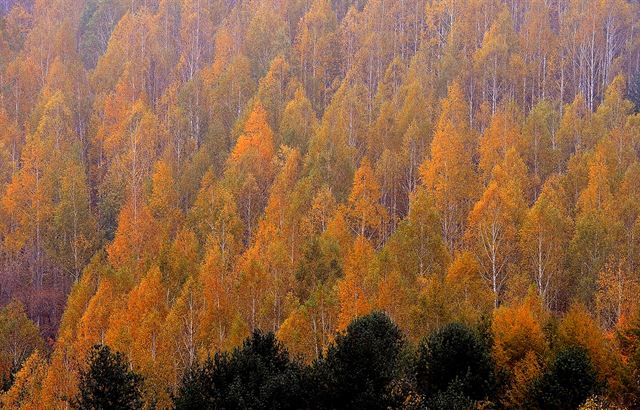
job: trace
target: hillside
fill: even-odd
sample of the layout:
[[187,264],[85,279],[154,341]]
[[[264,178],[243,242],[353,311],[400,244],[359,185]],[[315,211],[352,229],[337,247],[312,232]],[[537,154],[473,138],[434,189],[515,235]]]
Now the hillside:
[[640,4],[629,0],[8,0],[0,2],[0,309],[1,408],[67,409],[77,394],[89,362],[97,361],[93,345],[105,345],[142,378],[141,407],[170,408],[196,368],[217,351],[251,356],[264,343],[274,343],[294,359],[290,376],[310,366],[311,380],[343,380],[327,374],[334,352],[383,326],[403,340],[395,355],[435,361],[419,347],[438,345],[449,331],[485,352],[496,385],[479,393],[460,388],[468,379],[437,387],[421,373],[392,377],[381,385],[386,398],[350,404],[359,409],[395,397],[388,406],[472,407],[495,408],[555,408],[549,403],[572,394],[554,372],[573,360],[593,367],[595,388],[576,395],[578,404],[593,394],[610,403],[640,406],[640,116]]

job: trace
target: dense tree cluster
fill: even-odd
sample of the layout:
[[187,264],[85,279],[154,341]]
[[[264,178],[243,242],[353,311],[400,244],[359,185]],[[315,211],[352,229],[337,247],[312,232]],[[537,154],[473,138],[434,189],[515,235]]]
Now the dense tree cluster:
[[[14,0],[0,2],[0,306],[0,367],[4,408],[67,408],[86,383],[86,364],[94,345],[108,346],[141,378],[140,399],[145,407],[170,408],[186,374],[232,401],[274,400],[296,394],[291,387],[311,365],[323,406],[341,402],[360,407],[406,399],[417,406],[490,401],[502,407],[574,405],[593,392],[566,388],[563,381],[579,377],[603,387],[592,402],[637,403],[640,399],[640,307],[636,299],[640,282],[640,44],[637,40],[640,5],[631,0],[250,0]],[[355,333],[360,318],[374,311],[384,311],[399,328],[390,333],[374,326]],[[415,359],[416,368],[363,359],[365,354],[402,362]],[[350,370],[355,366],[377,375],[366,383]],[[253,367],[270,385],[243,376]],[[469,374],[457,373],[453,362],[467,365]],[[243,387],[238,391],[229,378],[239,378]],[[379,399],[391,382],[393,394]],[[357,394],[342,389],[359,385]],[[407,344],[420,353],[406,354]]]
[[[229,353],[218,353],[192,366],[184,375],[172,400],[176,409],[221,409],[226,408],[267,409],[271,408],[314,409],[349,409],[428,408],[447,409],[494,408],[499,402],[500,393],[505,387],[496,375],[495,363],[491,356],[491,342],[482,330],[459,323],[451,323],[427,337],[414,350],[399,329],[384,313],[376,312],[354,320],[329,346],[327,352],[310,364],[305,364],[290,355],[274,334],[255,331],[239,346]],[[517,408],[575,409],[599,398],[596,394],[601,388],[596,379],[596,371],[584,348],[568,345],[547,356],[550,363],[528,385],[522,386],[523,400]],[[129,370],[120,354],[113,354],[107,347],[96,346],[89,358],[89,370],[83,372],[78,397],[79,408],[138,408],[140,404],[140,377]]]

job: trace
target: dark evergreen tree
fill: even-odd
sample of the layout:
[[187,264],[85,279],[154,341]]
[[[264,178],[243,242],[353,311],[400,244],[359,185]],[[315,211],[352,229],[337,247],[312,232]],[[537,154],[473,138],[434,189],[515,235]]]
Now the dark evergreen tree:
[[477,401],[487,399],[495,388],[494,364],[490,352],[490,348],[481,335],[461,323],[452,323],[437,331],[430,336],[420,345],[416,362],[416,380],[417,390],[424,395],[428,402],[435,408],[458,408],[471,401]]
[[590,396],[598,392],[598,384],[594,367],[586,351],[582,348],[572,346],[559,351],[550,365],[548,370],[535,384],[532,390],[532,407],[536,406],[541,409],[573,410],[577,408]]
[[230,353],[218,353],[200,365],[196,365],[185,374],[174,401],[176,409],[296,409],[305,407],[301,386],[301,365],[291,360],[285,348],[278,342],[273,333],[254,332],[241,346]]
[[311,378],[314,384],[311,388],[315,390],[314,404],[321,408],[364,409],[387,409],[393,400],[391,392],[392,383],[401,370],[399,365],[404,342],[401,330],[383,313],[378,312],[356,319],[347,327],[346,332],[337,335],[334,343],[330,345],[324,358],[315,363]]
[[142,377],[131,370],[129,364],[124,355],[118,352],[113,353],[107,345],[96,345],[91,350],[88,361],[88,367],[80,372],[79,385],[79,392],[73,402],[75,408],[85,410],[128,410],[142,408],[143,401],[141,392],[143,381]]

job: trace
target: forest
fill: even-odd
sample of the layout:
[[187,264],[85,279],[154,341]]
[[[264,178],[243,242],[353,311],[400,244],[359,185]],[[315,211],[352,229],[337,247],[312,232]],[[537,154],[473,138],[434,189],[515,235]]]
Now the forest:
[[315,408],[322,409],[640,409],[640,2],[629,0],[0,0],[0,408],[13,409],[234,409]]

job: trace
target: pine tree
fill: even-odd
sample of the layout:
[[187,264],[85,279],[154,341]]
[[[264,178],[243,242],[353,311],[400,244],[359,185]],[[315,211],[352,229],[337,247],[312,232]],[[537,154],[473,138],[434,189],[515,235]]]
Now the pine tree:
[[418,390],[434,403],[447,402],[447,396],[452,394],[464,396],[469,400],[481,400],[489,396],[495,387],[494,366],[492,358],[485,341],[469,327],[459,323],[451,323],[436,331],[420,344],[416,365],[416,381]]
[[312,376],[314,395],[311,399],[317,401],[320,408],[358,408],[381,409],[386,408],[390,403],[387,393],[400,368],[400,359],[404,341],[402,334],[395,324],[383,313],[375,312],[366,316],[360,317],[349,324],[344,333],[338,334],[321,360],[316,363]]
[[558,352],[550,366],[548,372],[543,375],[535,386],[532,401],[541,407],[551,409],[572,409],[581,404],[591,395],[597,392],[597,382],[593,366],[584,349],[570,347]]
[[174,401],[175,409],[244,408],[271,408],[294,409],[305,405],[304,393],[301,389],[301,370],[298,364],[290,359],[287,351],[277,340],[273,334],[256,331],[239,346],[229,353],[219,353],[200,364],[195,364],[185,373]]
[[96,345],[92,349],[88,359],[87,368],[80,372],[79,391],[73,403],[74,407],[80,409],[133,409],[142,407],[141,391],[143,380],[141,376],[129,369],[129,364],[121,353],[114,353],[107,345]]

